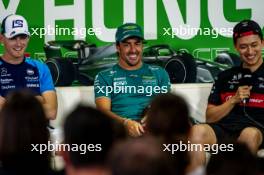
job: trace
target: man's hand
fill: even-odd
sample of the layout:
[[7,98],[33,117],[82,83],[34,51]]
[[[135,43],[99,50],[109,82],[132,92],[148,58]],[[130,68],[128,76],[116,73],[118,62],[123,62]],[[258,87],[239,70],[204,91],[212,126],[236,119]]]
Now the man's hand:
[[250,91],[252,88],[252,86],[240,86],[237,90],[235,96],[233,98],[234,103],[239,103],[245,99],[250,97]]
[[228,100],[224,103],[220,105],[216,105],[208,104],[206,111],[206,120],[209,124],[210,123],[218,121],[228,114],[234,107],[236,104],[240,103],[245,99],[250,97],[250,91],[252,88],[252,86],[240,86],[237,90],[235,95],[233,96]]
[[128,132],[129,135],[133,137],[141,136],[144,132],[143,126],[139,123],[135,121],[128,119],[124,119],[124,117],[119,116],[111,111],[111,99],[110,99],[106,97],[100,97],[102,98],[97,98],[95,101],[97,109],[98,109],[104,112],[109,115],[109,116],[115,120],[121,122],[119,123],[123,123],[125,127]]
[[139,123],[135,121],[129,119],[125,119],[124,123],[125,127],[127,130],[129,135],[133,137],[137,137],[142,135],[144,132],[143,126]]

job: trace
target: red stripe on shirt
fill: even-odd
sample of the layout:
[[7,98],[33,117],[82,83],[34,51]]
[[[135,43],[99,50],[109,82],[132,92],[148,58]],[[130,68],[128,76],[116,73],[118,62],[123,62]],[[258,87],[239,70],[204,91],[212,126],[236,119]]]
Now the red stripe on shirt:
[[[249,102],[245,105],[248,107],[264,108],[264,94],[255,93],[251,93],[250,96]],[[235,92],[225,92],[227,93],[222,93],[220,94],[221,98],[221,102],[223,103],[230,99],[231,97],[235,95]],[[240,105],[243,105],[241,102]]]

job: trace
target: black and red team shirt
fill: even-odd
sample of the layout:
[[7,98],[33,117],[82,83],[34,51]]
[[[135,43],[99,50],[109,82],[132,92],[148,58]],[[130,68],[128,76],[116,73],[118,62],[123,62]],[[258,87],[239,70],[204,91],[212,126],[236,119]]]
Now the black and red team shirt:
[[[242,77],[242,67],[234,67],[230,69],[220,73],[212,88],[208,101],[209,104],[218,105],[222,104],[233,96],[234,96],[239,86],[240,81]],[[256,71],[252,73],[252,79],[251,83],[252,87],[249,101],[246,105],[246,111],[252,118],[261,123],[264,124],[264,62]],[[229,125],[233,125],[246,123],[251,122],[248,118],[244,116],[243,103],[240,103],[235,106],[228,115],[222,118],[218,123]]]

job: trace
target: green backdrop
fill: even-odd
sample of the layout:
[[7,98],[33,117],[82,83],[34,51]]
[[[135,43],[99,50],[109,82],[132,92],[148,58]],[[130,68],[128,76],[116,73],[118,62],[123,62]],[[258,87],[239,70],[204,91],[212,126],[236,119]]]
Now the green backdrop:
[[[74,34],[73,29],[80,30],[80,27],[85,27],[87,34],[83,39],[90,43],[93,43],[99,46],[114,42],[114,34],[116,27],[125,22],[136,22],[144,28],[145,36],[149,45],[166,43],[171,45],[175,49],[183,49],[200,58],[213,59],[221,50],[229,50],[234,53],[232,40],[230,36],[232,27],[239,21],[246,18],[255,19],[263,28],[264,24],[264,16],[263,14],[264,0],[197,0],[2,0],[0,3],[0,17],[1,21],[8,14],[15,13],[23,15],[28,21],[32,36],[27,51],[33,57],[44,58],[43,44],[51,39],[62,40],[80,39]],[[57,30],[64,28],[69,28],[73,35],[61,34],[42,36],[35,34],[44,28],[48,29],[49,24],[56,26]],[[171,30],[180,30],[180,28],[185,29],[195,29],[202,33],[191,33],[190,37],[183,33],[172,36]],[[220,35],[214,30],[223,30],[223,33],[228,33],[230,37]],[[4,52],[2,46],[0,46],[0,53]]]

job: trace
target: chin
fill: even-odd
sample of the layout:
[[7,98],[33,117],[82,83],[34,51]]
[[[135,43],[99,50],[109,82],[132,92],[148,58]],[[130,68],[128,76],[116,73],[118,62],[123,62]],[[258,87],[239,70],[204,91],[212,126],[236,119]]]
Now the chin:
[[14,55],[14,58],[19,59],[22,57],[23,59],[24,55]]

